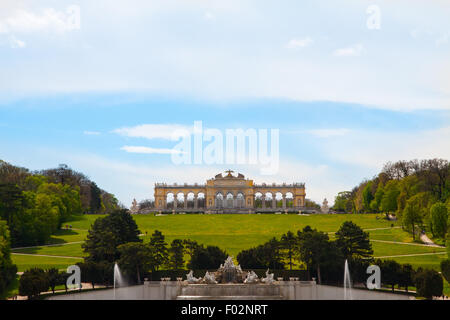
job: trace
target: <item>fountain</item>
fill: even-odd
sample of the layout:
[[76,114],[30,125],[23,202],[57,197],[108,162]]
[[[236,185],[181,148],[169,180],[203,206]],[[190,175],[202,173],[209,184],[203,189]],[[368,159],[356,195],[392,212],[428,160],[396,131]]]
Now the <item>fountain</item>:
[[125,282],[122,276],[121,272],[117,263],[115,263],[114,268],[114,301],[116,298],[116,282],[118,286],[119,287],[120,287],[124,286]]
[[114,264],[114,288],[109,290],[96,290],[65,295],[56,295],[48,298],[52,300],[108,300],[113,296],[115,300],[240,300],[339,300],[345,299],[370,300],[409,300],[411,296],[370,290],[352,290],[348,261],[345,261],[344,280],[344,287],[319,285],[314,281],[301,281],[297,278],[291,276],[287,282],[280,277],[275,280],[275,275],[267,270],[265,276],[259,278],[254,271],[243,271],[240,266],[234,264],[232,257],[228,257],[225,263],[221,265],[217,271],[207,271],[203,278],[196,278],[191,270],[186,276],[187,280],[183,281],[179,276],[176,281],[170,281],[170,278],[161,278],[161,281],[150,281],[146,278],[143,285],[127,286],[118,265]]
[[352,300],[352,296],[351,281],[350,274],[348,266],[348,262],[346,258],[345,262],[344,279],[344,300]]

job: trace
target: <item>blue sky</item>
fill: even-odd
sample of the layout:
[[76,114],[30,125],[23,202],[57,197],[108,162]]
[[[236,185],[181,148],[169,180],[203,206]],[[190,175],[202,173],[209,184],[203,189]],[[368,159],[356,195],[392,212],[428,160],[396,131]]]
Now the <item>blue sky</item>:
[[[350,189],[362,180],[376,175],[386,161],[435,157],[450,158],[450,4],[445,1],[249,1],[180,0],[152,1],[15,1],[5,0],[0,5],[0,159],[33,169],[55,167],[62,162],[87,174],[103,188],[117,195],[124,204],[130,205],[132,199],[152,198],[154,182],[202,182],[230,166],[226,165],[173,165],[169,154],[125,152],[123,146],[142,146],[159,150],[172,149],[176,143],[168,138],[141,138],[119,133],[119,129],[150,125],[190,127],[197,120],[202,120],[203,126],[223,130],[230,128],[280,129],[280,170],[276,176],[262,176],[256,165],[231,166],[258,182],[306,182],[307,196],[320,203],[326,196],[332,202],[337,192]],[[368,29],[366,22],[370,15],[366,12],[369,5],[376,5],[380,13],[380,29]],[[79,9],[79,25],[74,18],[73,4]]]

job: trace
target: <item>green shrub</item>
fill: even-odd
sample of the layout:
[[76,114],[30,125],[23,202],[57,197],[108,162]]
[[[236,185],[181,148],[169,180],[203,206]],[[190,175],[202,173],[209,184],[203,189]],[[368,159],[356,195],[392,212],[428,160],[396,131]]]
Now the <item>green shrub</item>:
[[425,297],[427,299],[432,299],[433,296],[442,296],[443,292],[443,280],[441,275],[437,271],[430,269],[424,269],[426,270],[419,269],[415,276],[415,284],[417,291],[417,295],[421,297]]

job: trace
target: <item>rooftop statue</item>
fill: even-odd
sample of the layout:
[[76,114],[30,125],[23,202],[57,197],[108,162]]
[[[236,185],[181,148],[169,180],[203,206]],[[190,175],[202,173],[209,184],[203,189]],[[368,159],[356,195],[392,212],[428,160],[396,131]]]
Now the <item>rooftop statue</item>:
[[327,199],[325,198],[321,207],[321,212],[324,213],[329,213],[329,208]]
[[139,206],[136,200],[137,199],[133,199],[132,206],[130,208],[130,212],[133,214],[138,213],[139,209]]

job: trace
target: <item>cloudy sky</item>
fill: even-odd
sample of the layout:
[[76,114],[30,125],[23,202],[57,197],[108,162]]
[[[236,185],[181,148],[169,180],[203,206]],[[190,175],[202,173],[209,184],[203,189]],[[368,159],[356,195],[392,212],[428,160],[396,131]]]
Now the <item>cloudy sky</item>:
[[[337,192],[350,189],[364,179],[373,177],[388,160],[440,157],[450,160],[450,2],[442,0],[416,1],[317,0],[313,1],[242,1],[190,0],[132,1],[99,0],[95,1],[1,0],[0,8],[0,159],[32,169],[55,167],[62,162],[85,173],[103,188],[117,195],[124,204],[130,205],[132,199],[152,198],[154,182],[201,182],[230,167],[259,182],[306,182],[308,197],[320,203],[326,197],[332,201]],[[229,129],[279,129],[280,166],[277,175],[262,175],[258,165],[176,165],[170,160],[177,141],[170,135],[175,129],[191,129],[195,121],[202,121],[204,128]]]

